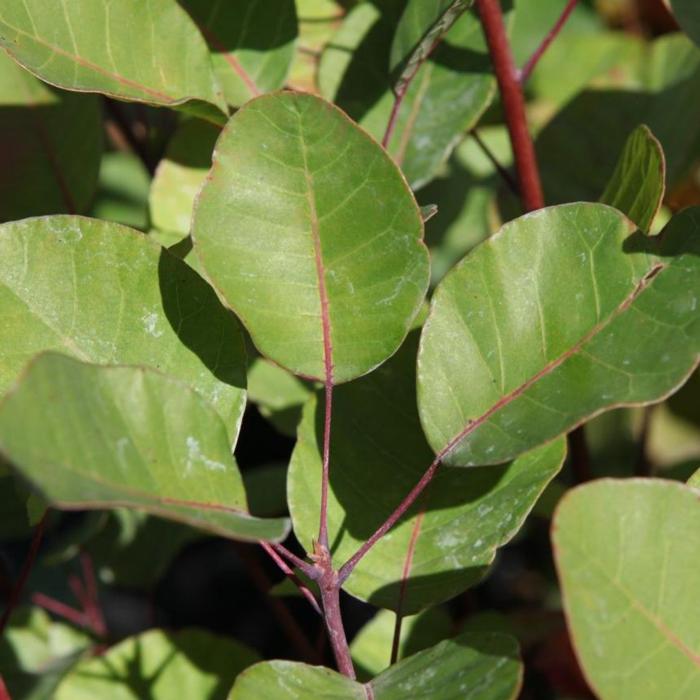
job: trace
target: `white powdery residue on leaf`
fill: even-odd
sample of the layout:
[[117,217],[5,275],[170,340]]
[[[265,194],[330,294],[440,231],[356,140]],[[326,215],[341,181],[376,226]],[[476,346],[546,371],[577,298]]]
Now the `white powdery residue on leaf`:
[[158,314],[154,312],[147,312],[140,318],[143,323],[145,331],[150,335],[156,338],[161,337],[164,331],[157,329],[158,321]]
[[202,464],[208,469],[214,471],[226,471],[226,466],[220,462],[211,459],[207,457],[202,453],[200,444],[198,440],[192,436],[186,437],[187,454],[188,456],[187,461],[186,472],[188,475],[196,464]]
[[462,539],[456,532],[450,530],[440,533],[437,539],[437,545],[442,550],[448,550],[457,546],[461,543]]

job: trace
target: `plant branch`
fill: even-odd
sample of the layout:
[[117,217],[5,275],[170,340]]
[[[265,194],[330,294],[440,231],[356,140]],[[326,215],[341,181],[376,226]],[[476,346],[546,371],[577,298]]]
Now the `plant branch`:
[[558,35],[576,6],[578,0],[568,0],[566,6],[557,20],[538,47],[519,72],[518,77],[520,84],[523,85],[527,82],[536,65],[549,46]]
[[318,540],[321,546],[328,549],[328,530],[327,521],[330,460],[330,449],[332,414],[333,384],[332,379],[332,373],[327,372],[327,380],[325,384],[325,400],[322,469],[321,498],[320,511],[320,519]]
[[521,197],[525,211],[532,211],[544,207],[544,201],[534,147],[527,125],[524,100],[507,37],[500,6],[498,0],[476,0],[476,2],[497,80],[507,126],[512,146]]
[[83,575],[85,598],[84,610],[91,622],[91,625],[96,635],[104,638],[107,634],[107,628],[102,610],[99,603],[98,590],[91,556],[86,551],[81,551],[80,556],[80,561]]
[[77,626],[90,629],[92,625],[86,612],[74,608],[42,593],[35,593],[32,597],[32,602],[36,605],[65,619]]
[[6,686],[3,679],[2,674],[0,674],[0,700],[12,700],[9,691]]
[[319,572],[313,564],[305,561],[290,551],[280,543],[270,543],[269,545],[273,551],[285,559],[292,565],[297,568],[310,578],[316,580],[319,576]]
[[4,630],[14,609],[18,603],[34,563],[42,540],[49,511],[47,510],[44,514],[35,528],[29,550],[24,562],[18,578],[9,596],[2,618],[0,618],[0,636]]

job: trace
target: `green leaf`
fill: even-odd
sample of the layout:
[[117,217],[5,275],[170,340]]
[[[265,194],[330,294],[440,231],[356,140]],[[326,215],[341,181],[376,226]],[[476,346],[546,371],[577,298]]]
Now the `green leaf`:
[[213,290],[190,268],[139,233],[119,225],[78,217],[54,216],[0,225],[0,311],[5,341],[0,348],[0,392],[6,391],[28,360],[39,351],[50,349],[63,351],[86,361],[108,364],[147,364],[188,382],[211,402],[227,423],[231,439],[235,443],[245,403],[245,353],[241,329],[235,318],[221,306]]
[[39,608],[19,608],[12,614],[8,626],[0,640],[0,665],[3,679],[12,700],[49,700],[54,697],[55,688],[66,673],[90,647],[91,639],[87,634],[61,622],[52,621],[48,614]]
[[309,385],[275,364],[263,358],[256,358],[249,369],[248,376],[248,395],[251,402],[256,404],[261,414],[266,418],[282,433],[291,437],[295,437],[298,424],[301,418],[302,408],[312,392]]
[[674,482],[651,479],[606,480],[594,482],[569,492],[558,507],[553,524],[552,538],[568,622],[578,657],[589,681],[598,696],[607,700],[656,700],[663,697],[690,700],[700,697],[700,619],[697,614],[697,592],[700,588],[700,569],[697,565],[697,554],[700,549],[700,499],[697,492]]
[[660,400],[683,384],[698,361],[700,330],[696,308],[700,291],[700,209],[689,209],[672,219],[660,241],[643,237],[622,214],[605,205],[578,203],[544,209],[514,220],[469,254],[442,282],[434,295],[430,315],[424,327],[418,361],[418,395],[421,420],[432,448],[454,466],[500,463],[567,431],[593,415],[620,405],[642,404]]
[[681,27],[696,44],[700,45],[700,7],[696,0],[665,0],[668,5],[669,1],[673,12]]
[[228,700],[259,700],[263,698],[283,698],[287,700],[312,700],[321,697],[325,700],[366,700],[371,697],[375,700],[416,700],[423,697],[432,700],[512,700],[520,689],[522,672],[516,642],[512,637],[498,634],[477,634],[469,633],[420,652],[396,664],[368,683],[363,685],[329,669],[288,661],[269,661],[256,664],[239,675]]
[[3,167],[0,176],[0,222],[42,214],[85,211],[95,191],[103,144],[100,108],[95,96],[67,94],[49,87],[18,66],[4,52],[0,52],[0,150],[3,155]]
[[196,196],[203,183],[210,168],[213,149],[220,132],[213,124],[197,119],[190,119],[181,123],[169,144],[164,157],[159,164],[152,183],[149,198],[152,225],[160,230],[185,236],[189,234],[193,207]]
[[[466,470],[448,469],[440,470],[426,493],[359,563],[343,587],[351,594],[372,604],[410,614],[455,596],[483,577],[497,550],[515,535],[544,488],[560,469],[565,453],[564,441],[559,440],[534,451],[503,467]],[[342,564],[381,525],[424,473],[434,458],[421,429],[416,408],[415,375],[417,333],[413,333],[394,357],[373,374],[334,391],[328,526],[335,561]],[[307,549],[317,535],[319,514],[323,404],[320,395],[307,404],[292,457],[288,482],[288,500],[296,536]],[[406,564],[412,551],[411,565]]]
[[286,492],[287,463],[271,463],[247,469],[243,476],[251,513],[260,517],[271,517],[285,515],[287,511]]
[[402,342],[422,302],[428,285],[429,264],[420,212],[397,167],[383,150],[335,107],[312,95],[287,92],[253,99],[232,117],[217,144],[211,175],[200,194],[193,219],[193,243],[208,277],[247,327],[260,352],[292,372],[337,384],[371,371],[395,351]]
[[688,485],[696,489],[700,489],[700,468],[694,472],[688,481]]
[[[353,661],[360,680],[369,680],[389,667],[393,640],[396,616],[391,611],[381,610],[357,633],[350,647]],[[436,644],[451,636],[453,624],[448,614],[441,608],[432,608],[414,616],[407,616],[402,621],[398,658],[402,659]]]
[[253,0],[235,0],[222,3],[218,0],[183,0],[182,4],[190,14],[205,38],[209,46],[215,71],[227,102],[238,108],[251,98],[263,93],[278,89],[284,85],[294,54],[298,28],[294,0],[267,0],[263,3]]
[[62,509],[111,509],[126,506],[178,521],[221,535],[243,540],[278,539],[286,536],[286,520],[259,520],[249,515],[242,480],[232,456],[224,424],[207,402],[181,382],[151,370],[138,367],[106,367],[86,364],[56,353],[46,353],[31,363],[16,388],[7,394],[0,406],[0,450],[12,465],[52,506]]
[[227,112],[211,63],[206,43],[190,18],[175,0],[121,0],[117,2],[96,2],[92,0],[72,0],[68,3],[47,3],[43,0],[26,0],[20,3],[6,3],[0,10],[0,45],[19,63],[40,78],[58,87],[83,92],[98,92],[120,99],[165,106],[180,106],[215,117]]
[[[417,190],[431,180],[467,130],[473,127],[491,102],[496,88],[480,23],[472,11],[461,16],[429,59],[424,62],[411,82],[399,109],[393,134],[388,145],[388,151],[400,166],[412,188]],[[319,84],[323,96],[334,101],[373,136],[380,141],[384,136],[394,103],[394,93],[388,67],[388,52],[396,21],[390,5],[381,9],[370,3],[361,3],[351,11],[323,55],[319,70]]]
[[258,659],[257,654],[238,642],[200,630],[192,629],[171,633],[156,629],[128,638],[110,649],[101,656],[80,662],[61,683],[54,700],[133,700],[173,700],[177,698],[190,698],[198,700],[225,700],[230,685],[240,672]]
[[642,125],[631,133],[620,156],[615,170],[599,201],[619,209],[645,233],[649,233],[655,217],[663,201],[665,189],[665,165],[663,149],[648,127]]

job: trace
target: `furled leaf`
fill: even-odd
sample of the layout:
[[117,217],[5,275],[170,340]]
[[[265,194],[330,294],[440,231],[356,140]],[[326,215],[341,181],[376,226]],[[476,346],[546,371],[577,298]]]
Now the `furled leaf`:
[[665,0],[665,2],[670,3],[671,8],[681,27],[696,44],[700,45],[700,6],[696,0]]
[[[353,640],[350,649],[359,680],[369,680],[389,667],[393,640],[396,616],[390,611],[380,610],[359,632]],[[405,617],[402,622],[398,658],[402,659],[436,644],[451,636],[452,622],[448,614],[440,606],[424,611],[418,615]]]
[[247,327],[260,352],[297,374],[340,383],[369,372],[394,352],[402,342],[422,302],[428,283],[429,261],[422,239],[423,227],[418,207],[399,171],[384,151],[335,107],[312,95],[285,92],[252,100],[233,116],[216,145],[213,170],[199,197],[193,220],[193,243],[208,277]]
[[[349,593],[380,607],[398,609],[407,615],[456,595],[483,577],[497,550],[514,536],[544,488],[560,469],[566,450],[561,439],[538,449],[503,467],[468,470],[444,469],[439,472],[425,494],[386,536],[362,559],[343,586]],[[381,525],[424,473],[434,458],[421,429],[416,407],[415,372],[417,333],[412,333],[396,355],[375,372],[334,392],[328,525],[334,560],[341,564]],[[320,395],[307,403],[290,466],[288,500],[295,533],[305,547],[310,547],[318,529],[321,462],[321,441],[324,409]]]
[[[474,12],[467,12],[460,17],[428,60],[424,62],[411,82],[399,109],[393,134],[388,144],[388,151],[400,166],[411,186],[416,190],[431,180],[467,130],[474,126],[491,101],[495,90],[495,84],[480,24]],[[392,80],[388,67],[390,42],[396,25],[396,3],[378,6],[371,3],[361,3],[351,11],[323,55],[319,71],[321,94],[335,102],[380,141],[384,136],[394,103]]]
[[194,700],[225,700],[230,685],[242,670],[257,660],[257,654],[238,642],[200,630],[192,629],[171,633],[156,629],[125,639],[101,656],[83,661],[74,668],[59,685],[54,700],[145,700],[173,700],[177,698],[190,698]]
[[249,515],[242,480],[231,454],[224,423],[204,399],[181,382],[151,370],[138,367],[104,367],[90,365],[56,353],[46,353],[31,363],[17,387],[8,393],[0,406],[0,451],[13,466],[54,507],[65,509],[107,509],[127,506],[186,523],[220,535],[245,540],[284,538],[287,529],[285,520],[259,520]]
[[211,164],[212,154],[216,140],[220,132],[215,126],[202,120],[190,119],[180,125],[169,144],[164,158],[160,161],[153,180],[149,197],[152,225],[160,230],[185,236],[189,234],[194,200],[205,179]]
[[700,339],[697,306],[700,289],[700,210],[688,209],[669,222],[661,241],[634,234],[632,224],[620,213],[606,205],[579,203],[544,209],[512,221],[467,256],[438,286],[422,338],[418,361],[418,395],[421,420],[431,446],[451,465],[497,464],[558,435],[601,411],[623,404],[641,404],[659,400],[683,384],[699,359]]
[[599,697],[609,700],[656,700],[663,697],[690,700],[700,697],[700,619],[697,614],[696,592],[700,589],[700,569],[697,565],[697,554],[700,549],[700,498],[697,491],[674,482],[652,479],[599,480],[569,492],[558,507],[553,524],[552,538],[568,622],[578,657],[589,681]]
[[225,3],[218,0],[182,0],[182,4],[188,11],[204,36],[209,46],[215,71],[227,102],[238,108],[251,98],[283,86],[294,54],[297,32],[297,20],[294,0],[229,0]]
[[477,634],[469,633],[415,654],[393,666],[368,683],[363,685],[327,668],[286,661],[268,661],[254,665],[239,675],[228,700],[256,700],[275,697],[281,700],[313,700],[322,696],[326,700],[366,700],[371,697],[375,700],[416,700],[423,697],[432,700],[513,700],[521,684],[521,669],[516,641],[512,637],[498,634]]
[[665,161],[661,146],[648,127],[642,125],[631,133],[624,147],[612,176],[600,200],[620,210],[645,233],[649,233],[655,217],[662,203],[665,190]]
[[67,671],[79,661],[80,657],[86,653],[92,642],[87,634],[61,622],[54,621],[39,607],[17,609],[11,617],[7,628],[0,639],[0,666],[3,680],[12,700],[49,700],[54,697],[55,688]]
[[0,174],[0,222],[37,215],[63,212],[76,213],[85,211],[95,190],[102,151],[102,131],[99,104],[95,96],[66,94],[45,85],[15,63],[4,52],[0,52],[0,150],[3,159]]
[[19,63],[40,78],[58,87],[84,92],[97,92],[121,99],[166,106],[181,106],[211,115],[226,113],[226,106],[214,73],[206,43],[194,23],[175,0],[121,0],[117,2],[97,2],[93,0],[48,3],[43,0],[25,0],[21,2],[5,3],[0,10],[0,45]]
[[29,359],[40,350],[55,349],[87,361],[108,364],[140,364],[152,366],[189,383],[211,402],[226,422],[234,443],[245,404],[245,352],[240,328],[235,318],[221,306],[213,290],[191,269],[138,232],[119,225],[79,217],[57,216],[25,220],[0,226],[0,314],[5,342],[0,347],[0,393],[7,389]]

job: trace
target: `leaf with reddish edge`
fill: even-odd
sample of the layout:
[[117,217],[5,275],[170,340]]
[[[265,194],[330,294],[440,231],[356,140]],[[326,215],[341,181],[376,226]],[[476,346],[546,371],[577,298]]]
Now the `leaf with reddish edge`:
[[700,496],[696,490],[675,482],[656,479],[603,479],[577,488],[567,494],[559,504],[552,524],[552,541],[568,624],[579,660],[589,682],[599,697],[609,700],[655,700],[668,697],[678,700],[694,700],[700,696],[700,619],[697,614],[697,592],[700,588],[700,569],[697,565],[697,554],[700,549]]
[[644,238],[622,214],[605,205],[580,203],[547,208],[512,221],[469,254],[438,286],[422,335],[418,361],[418,398],[422,424],[433,449],[451,466],[497,464],[569,430],[598,413],[622,405],[643,404],[661,400],[678,388],[697,365],[700,352],[700,326],[697,309],[700,290],[700,208],[689,209],[674,217],[659,238]]
[[193,244],[208,278],[243,322],[260,352],[294,373],[324,381],[327,386],[348,381],[374,369],[396,351],[406,335],[428,288],[429,264],[420,211],[397,166],[374,141],[333,105],[311,95],[284,92],[253,99],[232,117],[216,145],[213,169],[199,196],[193,218]]
[[181,522],[221,536],[248,541],[284,539],[288,530],[286,519],[260,519],[249,515],[243,483],[230,451],[230,443],[222,420],[201,396],[181,382],[147,368],[90,365],[56,353],[44,353],[31,362],[17,385],[6,395],[0,406],[0,454],[54,508],[70,510],[132,508]]

